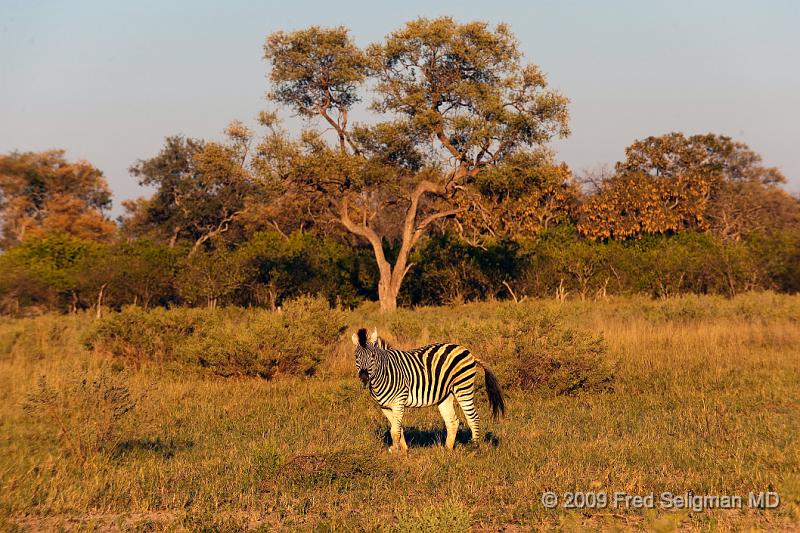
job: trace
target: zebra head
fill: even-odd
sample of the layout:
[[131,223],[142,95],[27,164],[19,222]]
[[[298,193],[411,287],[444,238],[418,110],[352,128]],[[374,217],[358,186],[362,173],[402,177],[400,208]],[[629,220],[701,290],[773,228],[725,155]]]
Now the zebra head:
[[364,328],[360,328],[357,333],[352,336],[352,341],[356,347],[355,356],[358,376],[365,388],[370,381],[370,376],[374,373],[376,365],[376,356],[375,352],[378,339],[377,329],[375,329],[369,339],[367,337],[367,330]]

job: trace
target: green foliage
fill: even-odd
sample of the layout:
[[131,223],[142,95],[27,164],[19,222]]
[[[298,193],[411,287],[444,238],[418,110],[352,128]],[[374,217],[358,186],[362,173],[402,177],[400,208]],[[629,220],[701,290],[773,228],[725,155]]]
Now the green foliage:
[[[77,239],[64,234],[51,234],[28,240],[0,256],[0,313],[17,316],[59,311],[96,310],[98,303],[105,309],[119,309],[131,305],[143,307],[189,305],[213,308],[221,304],[275,308],[288,299],[308,294],[323,297],[332,305],[354,307],[364,300],[375,298],[378,275],[368,249],[360,247],[351,248],[338,239],[309,232],[297,232],[287,235],[274,231],[259,232],[236,248],[202,249],[187,258],[185,248],[173,248],[144,239],[110,245]],[[691,293],[732,295],[751,290],[800,291],[800,233],[795,229],[754,233],[732,243],[711,233],[685,232],[670,236],[650,236],[624,241],[592,241],[581,238],[573,226],[561,224],[547,229],[531,239],[498,240],[476,248],[450,232],[433,233],[411,257],[412,265],[400,296],[405,305],[433,305],[492,299],[555,298],[601,299],[616,294],[644,294],[659,298]],[[397,242],[384,241],[387,257],[396,254]]]
[[[313,124],[294,139],[278,126],[275,113],[262,114],[262,121],[269,130],[259,147],[254,167],[262,183],[274,184],[281,202],[300,217],[300,224],[325,229],[335,224],[371,244],[380,276],[378,294],[383,310],[393,310],[409,266],[409,256],[419,241],[435,227],[454,217],[473,234],[510,234],[509,227],[531,232],[566,216],[569,170],[552,162],[543,145],[554,138],[568,135],[568,99],[548,88],[545,75],[536,65],[524,65],[517,41],[505,23],[493,27],[481,21],[460,23],[449,17],[413,20],[365,50],[357,48],[344,28],[327,29],[316,27],[270,35],[265,46],[265,57],[270,60],[271,99],[334,130],[335,138]],[[517,164],[543,163],[540,170],[526,173],[525,184],[542,195],[536,202],[514,199],[508,194],[514,164],[495,174],[490,169],[513,157]],[[375,95],[371,108],[382,117],[370,124],[353,125],[348,118],[363,85]],[[390,261],[382,251],[384,240],[398,240],[395,257]]]
[[150,159],[140,160],[130,168],[131,174],[136,177],[141,185],[154,187],[156,191],[151,198],[125,203],[128,213],[124,225],[125,232],[136,237],[149,237],[174,244],[180,240],[189,241],[193,252],[212,239],[227,231],[233,221],[243,213],[245,204],[258,189],[248,175],[244,164],[249,155],[249,131],[239,123],[232,123],[226,130],[229,143],[207,142],[175,136],[167,138],[161,151]]
[[250,301],[273,308],[288,298],[295,298],[303,294],[316,294],[326,297],[330,303],[351,307],[361,301],[374,284],[374,271],[367,268],[366,261],[355,251],[332,238],[309,233],[295,232],[287,237],[274,231],[257,233],[237,251],[237,255],[245,264],[248,271],[247,287]]
[[615,241],[601,242],[582,240],[570,227],[560,227],[545,233],[538,239],[523,243],[520,255],[527,259],[518,284],[521,293],[536,296],[553,296],[561,286],[565,297],[596,298],[616,294],[646,294],[660,298],[688,293],[733,295],[743,291],[770,289],[791,290],[797,278],[794,263],[800,241],[796,232],[788,231],[759,234],[738,242],[728,242],[710,233],[683,233],[672,236],[651,236],[636,240],[620,242]]
[[[407,116],[414,128],[432,135],[445,134],[440,139],[446,147],[473,159],[482,149],[498,141],[503,152],[510,153],[516,148],[541,144],[554,136],[568,135],[566,98],[546,88],[545,76],[537,66],[522,64],[518,43],[506,24],[500,24],[493,28],[486,23],[478,21],[461,24],[448,16],[434,19],[419,18],[387,36],[383,44],[371,46],[370,53],[375,58],[375,74],[378,80],[376,91],[379,97],[373,107],[380,112],[395,112]],[[447,113],[451,109],[457,109],[458,113]]]
[[767,184],[771,184],[785,182],[785,178],[777,168],[764,166],[760,155],[752,150],[744,143],[735,141],[728,136],[711,134],[692,135],[688,137],[678,131],[659,136],[652,136],[636,141],[626,148],[626,160],[616,164],[617,171],[625,174],[640,172],[657,176],[668,177],[697,173],[702,176],[731,181],[756,181]]
[[[229,123],[222,143],[171,135],[155,156],[135,162],[129,171],[142,185],[155,188],[153,196],[128,202],[119,242],[114,224],[103,216],[112,199],[101,172],[87,162],[67,162],[62,151],[0,154],[0,313],[14,316],[93,309],[96,316],[127,306],[255,306],[273,309],[301,295],[321,296],[332,305],[353,308],[364,300],[379,298],[382,310],[394,310],[399,297],[406,305],[437,305],[482,300],[542,297],[600,299],[616,294],[645,294],[660,298],[690,293],[735,295],[746,290],[800,291],[800,200],[779,187],[787,179],[744,142],[713,133],[689,136],[676,132],[634,140],[612,172],[588,173],[579,181],[546,143],[568,134],[568,99],[550,87],[540,67],[526,63],[520,45],[507,25],[445,17],[414,19],[370,46],[360,48],[345,27],[313,27],[269,35],[263,52],[270,65],[270,99],[309,120],[296,137],[280,125],[277,110],[261,111],[262,137],[237,120]],[[367,92],[378,120],[357,124],[352,117]]]
[[138,308],[126,308],[121,313],[110,315],[98,322],[86,336],[86,345],[96,350],[139,361],[173,362],[225,376],[242,375],[255,375],[270,379],[278,374],[291,375],[312,375],[332,344],[336,342],[346,326],[342,312],[330,309],[326,300],[307,297],[286,301],[282,311],[246,310],[234,308],[210,310],[180,308],[168,310],[158,309],[146,312]]
[[169,361],[177,359],[181,342],[190,336],[198,329],[216,319],[220,315],[201,309],[170,309],[158,308],[148,311],[141,308],[131,306],[125,308],[119,313],[113,313],[94,323],[91,329],[86,335],[86,343],[87,347],[119,357],[137,360]]
[[240,316],[232,320],[210,321],[182,342],[178,355],[181,360],[191,362],[210,369],[219,375],[257,375],[268,379],[278,374],[287,375],[313,375],[331,347],[339,338],[346,326],[342,312],[329,309],[327,300],[304,297],[286,302],[281,312],[261,311]]
[[508,291],[503,282],[514,284],[525,267],[526,259],[520,253],[519,245],[513,241],[500,241],[481,248],[471,246],[453,234],[445,233],[432,235],[413,257],[414,264],[402,296],[405,301],[417,305],[433,305],[445,303],[451,304],[497,297],[509,297]]
[[0,256],[0,310],[9,314],[35,313],[47,310],[74,311],[96,306],[98,303],[115,308],[128,304],[141,304],[146,307],[156,304],[164,305],[173,299],[174,272],[177,261],[176,250],[144,240],[139,240],[111,245],[78,239],[62,233],[54,233],[27,240]]
[[246,278],[245,266],[242,261],[240,256],[223,248],[219,248],[209,252],[201,251],[179,262],[181,267],[176,277],[176,287],[182,300],[191,305],[204,305],[211,309],[215,308],[221,300],[227,298],[243,285]]
[[414,256],[415,264],[408,277],[403,296],[411,302],[418,304],[429,305],[435,302],[454,303],[480,299],[488,293],[489,280],[481,269],[474,255],[475,250],[449,234],[432,236]]
[[63,233],[54,233],[27,240],[0,256],[0,296],[6,312],[16,312],[25,307],[33,308],[41,306],[45,308],[63,310],[74,305],[75,293],[78,287],[77,272],[80,261],[101,245],[73,237]]
[[118,244],[109,252],[113,257],[115,272],[110,293],[111,304],[117,308],[128,304],[141,305],[146,309],[154,305],[166,305],[174,300],[176,272],[182,250],[174,248],[145,239],[139,239]]
[[356,46],[345,27],[328,28],[312,27],[291,33],[277,32],[269,36],[264,46],[265,58],[271,62],[270,79],[275,86],[270,96],[275,100],[289,106],[298,113],[305,116],[313,116],[318,113],[317,102],[327,102],[323,110],[348,109],[358,100],[357,89],[366,77],[367,56]]

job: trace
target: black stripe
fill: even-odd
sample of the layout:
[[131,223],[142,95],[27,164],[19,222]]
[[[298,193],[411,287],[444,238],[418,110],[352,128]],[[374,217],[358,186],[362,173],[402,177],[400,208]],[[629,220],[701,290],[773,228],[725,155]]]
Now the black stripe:
[[442,346],[438,344],[436,345],[431,345],[428,350],[425,357],[426,367],[426,372],[423,380],[419,385],[419,391],[421,394],[424,404],[427,405],[430,403],[430,382],[432,378],[432,365],[433,357],[440,348]]
[[[444,386],[449,386],[449,384],[459,372],[452,376],[451,374],[461,361],[463,361],[466,357],[470,355],[469,350],[463,348],[463,351],[453,357],[453,359],[451,363],[447,369],[442,381]],[[468,366],[464,368],[469,368],[469,364]],[[474,368],[474,362],[473,365]]]
[[[448,357],[458,346],[451,344],[446,346],[443,352],[439,356],[436,367],[435,372],[431,377],[431,382],[428,387],[432,390],[432,397],[430,398],[430,402],[438,401],[441,398],[444,387],[444,382],[440,379],[442,375],[442,368],[447,360]],[[450,364],[445,372],[448,372],[452,365]]]

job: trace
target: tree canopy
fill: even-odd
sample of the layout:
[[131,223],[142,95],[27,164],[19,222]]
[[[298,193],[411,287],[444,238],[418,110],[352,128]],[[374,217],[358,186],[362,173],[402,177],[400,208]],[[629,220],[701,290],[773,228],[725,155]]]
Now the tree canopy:
[[65,232],[71,235],[89,240],[108,241],[114,236],[117,227],[104,215],[104,211],[111,207],[111,193],[102,172],[86,161],[67,162],[63,150],[53,150],[39,153],[27,152],[14,152],[0,157],[0,248],[7,248],[20,242],[27,237],[48,232]]
[[125,203],[129,213],[126,224],[128,232],[138,235],[154,235],[167,238],[173,247],[180,237],[191,241],[190,254],[194,254],[207,241],[229,230],[234,221],[243,214],[248,199],[255,189],[246,168],[249,155],[250,132],[237,122],[228,127],[229,143],[205,142],[176,136],[167,138],[164,147],[158,155],[150,159],[137,162],[130,170],[140,184],[155,187],[157,192],[149,199]]
[[[549,88],[539,67],[523,64],[517,41],[505,25],[491,27],[484,22],[459,23],[448,17],[416,20],[364,50],[358,48],[344,28],[311,28],[291,33],[279,32],[268,37],[264,54],[271,64],[272,99],[306,118],[316,117],[336,134],[330,143],[323,131],[311,127],[293,140],[275,124],[274,115],[266,116],[271,132],[262,144],[264,164],[260,167],[268,179],[281,184],[286,194],[298,193],[313,200],[311,218],[336,222],[372,246],[380,274],[379,293],[382,309],[394,309],[402,281],[409,269],[409,254],[433,225],[452,218],[463,224],[491,224],[497,217],[470,216],[487,201],[496,209],[499,196],[483,197],[490,174],[483,175],[512,155],[538,149],[552,137],[568,135],[567,99]],[[373,91],[371,109],[382,118],[377,123],[352,125],[349,116],[365,87]],[[392,263],[384,251],[384,239],[395,239],[401,244]],[[483,190],[476,185],[482,175]]]
[[757,230],[778,229],[795,226],[800,218],[797,202],[778,186],[787,180],[777,168],[764,166],[760,155],[741,142],[733,141],[730,137],[712,134],[687,136],[674,132],[635,141],[625,150],[626,158],[615,165],[616,174],[601,181],[598,191],[582,203],[579,230],[590,238],[625,238],[651,234],[670,234],[685,230],[710,230],[727,240],[738,240],[748,233]]

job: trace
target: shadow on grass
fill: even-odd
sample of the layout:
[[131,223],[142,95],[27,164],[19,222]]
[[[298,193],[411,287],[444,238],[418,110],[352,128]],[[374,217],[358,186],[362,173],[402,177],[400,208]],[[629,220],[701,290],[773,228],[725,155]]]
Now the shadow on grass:
[[114,449],[112,455],[116,458],[122,458],[128,455],[139,452],[153,453],[160,456],[165,459],[170,459],[174,457],[176,453],[193,448],[194,442],[189,440],[175,439],[162,439],[160,436],[155,438],[139,438],[126,440],[118,444]]
[[[409,448],[419,448],[439,446],[444,446],[446,438],[446,432],[444,429],[438,430],[423,430],[411,427],[403,427],[404,435]],[[467,428],[459,428],[456,437],[456,446],[461,445],[471,445],[471,431]],[[493,447],[498,447],[500,442],[499,438],[491,432],[487,432],[482,439],[482,444],[487,444]],[[389,429],[381,428],[383,441],[386,446],[391,446],[391,433]]]

